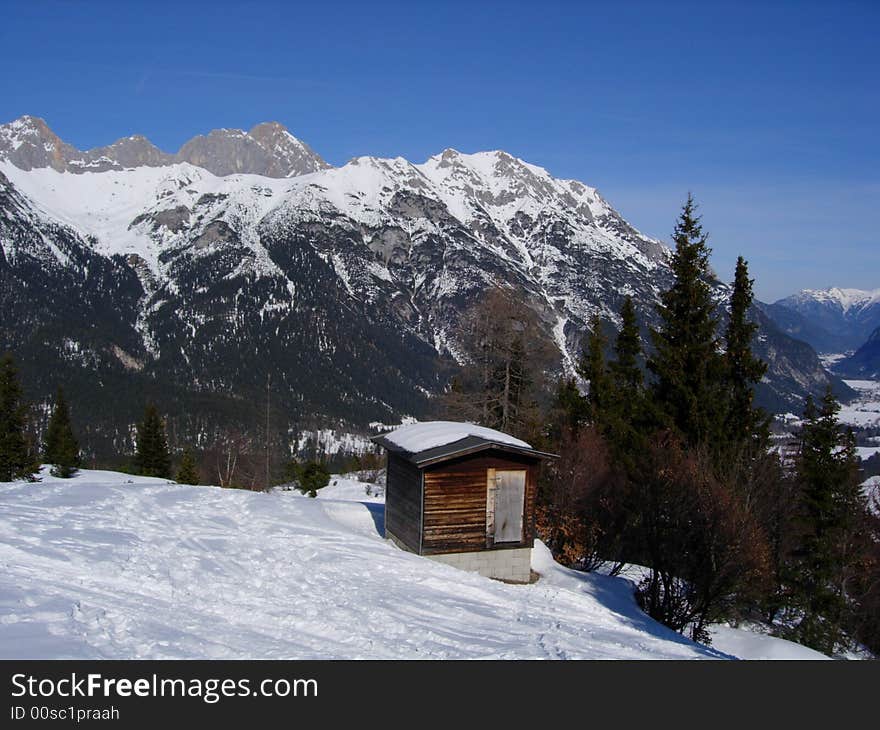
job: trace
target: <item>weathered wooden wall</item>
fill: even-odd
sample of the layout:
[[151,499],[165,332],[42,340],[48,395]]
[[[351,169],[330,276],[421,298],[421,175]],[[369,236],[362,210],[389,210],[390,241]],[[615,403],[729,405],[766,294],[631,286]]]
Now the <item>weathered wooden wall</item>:
[[385,522],[386,533],[390,533],[415,553],[420,551],[421,514],[422,502],[421,473],[418,468],[394,453],[389,453],[387,465]]
[[[499,549],[532,546],[534,538],[535,507],[538,461],[524,457],[492,451],[463,457],[426,468],[424,475],[424,521],[421,552],[425,554]],[[524,539],[520,542],[494,545],[488,532],[491,526],[487,524],[487,475],[489,469],[502,470],[514,470],[523,469],[527,470],[523,526]]]

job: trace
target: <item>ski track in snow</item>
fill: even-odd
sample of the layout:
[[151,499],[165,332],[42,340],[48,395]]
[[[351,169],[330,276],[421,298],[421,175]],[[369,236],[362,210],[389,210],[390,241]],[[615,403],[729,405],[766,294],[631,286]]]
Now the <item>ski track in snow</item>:
[[44,473],[42,483],[0,483],[0,658],[408,658],[710,658],[727,656],[687,640],[646,617],[635,605],[630,583],[622,579],[578,573],[558,566],[539,542],[534,552],[533,566],[543,577],[531,586],[506,585],[407,553],[382,538],[383,504],[187,486],[121,474],[84,470],[75,480],[57,480]]

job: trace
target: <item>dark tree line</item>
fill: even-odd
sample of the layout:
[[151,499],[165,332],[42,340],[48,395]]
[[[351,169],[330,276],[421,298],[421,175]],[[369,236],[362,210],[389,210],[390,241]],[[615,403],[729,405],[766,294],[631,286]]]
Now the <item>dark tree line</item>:
[[27,434],[27,407],[22,400],[22,393],[17,370],[11,355],[7,354],[0,359],[0,481],[8,481],[21,478],[31,478],[38,468],[38,458],[34,447]]
[[[49,464],[51,475],[62,478],[74,477],[81,465],[82,455],[72,422],[70,409],[63,391],[59,386],[40,448],[31,434],[28,404],[24,400],[16,366],[11,355],[6,353],[0,360],[0,481],[23,479],[35,480],[41,462]],[[155,405],[149,404],[145,410],[143,421],[137,424],[136,451],[132,464],[132,471],[137,474],[167,478],[171,478],[171,457],[168,446],[164,423]],[[199,480],[198,469],[191,451],[186,449],[181,459],[177,479],[178,483],[197,484]]]
[[[283,463],[279,460],[276,472],[267,472],[266,445],[237,432],[227,434],[197,456],[191,448],[184,449],[174,470],[165,421],[156,405],[150,402],[145,408],[143,418],[136,426],[135,451],[127,470],[134,474],[174,480],[181,484],[217,483],[221,486],[257,490],[276,484],[293,482],[305,493],[313,496],[329,482],[329,472],[323,460]],[[0,482],[21,479],[36,480],[40,462],[51,465],[51,475],[67,479],[75,475],[82,462],[82,456],[73,426],[70,409],[62,388],[58,390],[44,434],[42,447],[38,448],[32,434],[28,404],[24,402],[17,370],[10,354],[0,359]]]
[[58,389],[41,450],[29,433],[28,405],[24,402],[17,369],[11,354],[6,354],[0,360],[0,481],[10,481],[14,479],[35,479],[41,460],[51,465],[51,475],[67,479],[75,474],[80,465],[80,449],[71,424],[69,408],[62,389]]

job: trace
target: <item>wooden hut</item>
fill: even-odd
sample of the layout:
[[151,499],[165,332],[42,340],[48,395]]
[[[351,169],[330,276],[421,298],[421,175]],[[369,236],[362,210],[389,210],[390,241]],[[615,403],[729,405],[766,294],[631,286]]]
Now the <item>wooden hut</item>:
[[538,471],[541,461],[556,456],[532,449],[529,444],[498,431],[465,423],[435,421],[408,425],[371,439],[388,451],[385,514],[385,535],[406,550],[486,576],[516,582],[529,582],[531,551],[535,535],[535,509]]

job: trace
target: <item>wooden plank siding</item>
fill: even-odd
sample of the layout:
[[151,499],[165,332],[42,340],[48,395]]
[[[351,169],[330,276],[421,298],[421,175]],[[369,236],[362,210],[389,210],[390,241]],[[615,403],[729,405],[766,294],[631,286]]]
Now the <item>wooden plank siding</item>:
[[395,454],[389,452],[387,466],[385,522],[385,530],[414,552],[420,552],[421,542],[422,484],[422,472],[414,465]]
[[[488,451],[470,456],[466,456],[428,467],[424,471],[424,497],[422,554],[430,554],[531,547],[534,539],[535,507],[538,463],[535,459]],[[523,541],[495,545],[491,533],[491,520],[487,518],[488,480],[490,470],[526,470],[526,487],[523,522]]]

